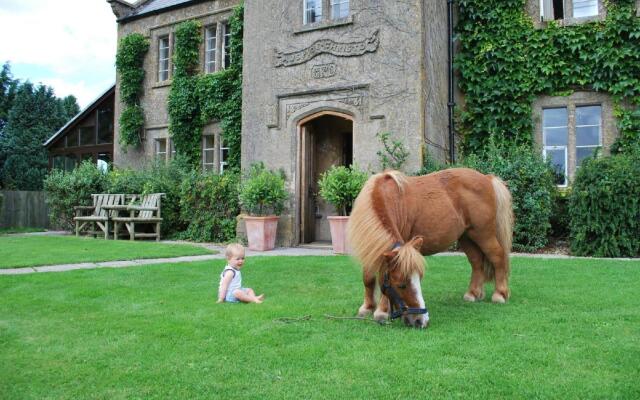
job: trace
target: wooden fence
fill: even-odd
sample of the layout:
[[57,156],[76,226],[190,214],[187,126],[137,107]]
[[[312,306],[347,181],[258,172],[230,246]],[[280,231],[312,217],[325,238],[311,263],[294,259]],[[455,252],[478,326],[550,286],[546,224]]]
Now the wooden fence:
[[50,224],[48,214],[48,207],[45,201],[46,196],[45,192],[37,191],[0,191],[4,198],[2,209],[0,212],[0,227],[22,227],[49,228]]

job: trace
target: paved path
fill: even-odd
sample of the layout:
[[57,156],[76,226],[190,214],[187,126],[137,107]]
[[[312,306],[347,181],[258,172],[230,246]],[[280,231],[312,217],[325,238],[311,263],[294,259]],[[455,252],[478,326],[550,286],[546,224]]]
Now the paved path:
[[[219,252],[217,254],[151,259],[143,259],[123,261],[113,261],[54,265],[7,269],[0,269],[0,275],[12,275],[27,274],[43,272],[59,272],[83,269],[112,268],[120,268],[155,264],[193,262],[220,259],[224,259],[224,247],[219,245],[208,243],[196,243],[180,241],[162,241],[162,243],[177,244],[175,243],[197,245]],[[277,248],[273,250],[264,252],[252,251],[247,249],[246,253],[248,257],[259,256],[331,256],[335,255],[329,247],[317,246],[319,247],[299,247]],[[542,254],[512,253],[511,255],[517,257],[531,257],[547,259],[558,258],[566,259],[569,258],[584,258],[582,257],[576,257],[560,254]],[[53,235],[68,234],[64,232],[40,232],[36,233],[27,233],[19,235]],[[443,256],[464,255],[461,252],[445,252],[437,254]],[[638,259],[620,258],[615,260],[634,260],[638,261]]]

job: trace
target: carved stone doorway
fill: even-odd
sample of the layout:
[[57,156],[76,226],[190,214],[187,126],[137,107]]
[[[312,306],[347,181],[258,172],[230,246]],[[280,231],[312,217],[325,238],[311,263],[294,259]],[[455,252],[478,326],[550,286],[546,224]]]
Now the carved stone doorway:
[[336,209],[319,196],[318,181],[322,173],[335,165],[351,165],[353,161],[353,120],[351,116],[339,113],[329,111],[316,114],[301,121],[300,128],[301,140],[299,164],[300,182],[300,201],[299,205],[300,219],[300,244],[323,242],[329,243],[331,239],[327,216],[337,215]]

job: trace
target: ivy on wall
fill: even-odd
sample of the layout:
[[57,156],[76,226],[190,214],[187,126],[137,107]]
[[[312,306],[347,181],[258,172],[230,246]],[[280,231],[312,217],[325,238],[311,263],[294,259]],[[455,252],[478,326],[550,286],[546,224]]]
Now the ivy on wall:
[[141,138],[141,133],[144,126],[144,111],[140,104],[140,95],[143,89],[144,73],[143,65],[145,56],[149,47],[149,42],[142,34],[134,33],[123,37],[120,41],[116,57],[116,67],[120,80],[120,86],[119,91],[121,100],[125,105],[120,117],[120,132],[119,143],[123,146],[136,146],[140,144]]
[[235,8],[229,23],[231,30],[231,39],[230,43],[232,59],[230,68],[211,74],[199,74],[199,47],[202,39],[200,22],[186,21],[177,26],[175,34],[174,76],[168,103],[168,107],[170,122],[169,129],[174,141],[176,152],[185,156],[194,167],[199,166],[201,160],[200,143],[204,125],[213,120],[220,121],[225,147],[229,147],[228,160],[228,168],[240,170],[242,88],[242,45],[244,8],[242,5]]
[[567,95],[576,90],[590,90],[609,93],[614,101],[620,136],[612,148],[613,152],[624,152],[640,147],[640,19],[635,14],[634,0],[606,0],[607,17],[603,20],[562,27],[551,21],[546,28],[535,28],[531,18],[525,11],[525,0],[459,0],[459,22],[457,28],[460,50],[455,62],[461,76],[460,88],[465,95],[465,108],[460,114],[460,131],[463,135],[463,151],[468,154],[484,149],[492,136],[497,143],[533,145],[532,101],[539,95]]

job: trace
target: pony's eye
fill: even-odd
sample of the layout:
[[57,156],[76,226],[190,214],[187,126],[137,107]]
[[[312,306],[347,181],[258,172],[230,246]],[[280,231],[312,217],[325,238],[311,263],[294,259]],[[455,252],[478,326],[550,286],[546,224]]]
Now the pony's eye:
[[399,287],[397,288],[402,289],[406,289],[407,286],[406,283],[404,283],[397,286]]

